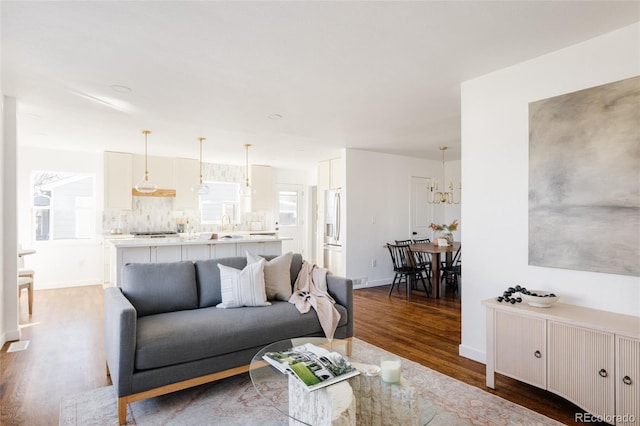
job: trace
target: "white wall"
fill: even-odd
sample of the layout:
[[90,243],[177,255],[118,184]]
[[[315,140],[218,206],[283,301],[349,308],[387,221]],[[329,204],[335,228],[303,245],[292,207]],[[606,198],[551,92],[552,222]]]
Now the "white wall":
[[14,209],[16,197],[16,111],[16,99],[11,97],[2,97],[2,147],[0,151],[0,163],[2,167],[0,174],[0,181],[2,200],[0,211],[0,265],[1,269],[0,280],[0,347],[5,341],[19,340],[21,336],[18,324],[17,251],[16,213]]
[[[393,271],[390,256],[385,244],[394,240],[411,238],[410,210],[411,188],[411,176],[424,177],[441,176],[441,162],[372,152],[347,149],[345,154],[346,170],[346,190],[343,195],[346,206],[346,243],[345,248],[346,276],[350,278],[367,278],[369,286],[392,283]],[[372,260],[376,261],[377,267],[372,267]]]
[[[18,240],[25,247],[36,249],[36,254],[25,257],[25,266],[36,271],[34,288],[39,289],[100,284],[103,280],[103,259],[102,238],[97,236],[102,234],[103,184],[103,153],[60,151],[20,146],[18,154],[18,198],[17,202],[19,215],[18,222]],[[95,174],[97,209],[96,225],[98,234],[95,239],[78,241],[62,241],[34,242],[31,221],[30,181],[32,172],[37,170],[65,172],[90,173]]]
[[[464,249],[462,300],[462,336],[461,355],[485,362],[485,310],[480,304],[481,300],[499,295],[509,286],[520,284],[532,289],[552,290],[560,296],[563,302],[626,314],[640,315],[640,278],[618,275],[528,266],[528,103],[539,100],[631,77],[640,74],[640,27],[639,23],[550,54],[462,83],[462,150]],[[594,236],[594,245],[601,236]]]

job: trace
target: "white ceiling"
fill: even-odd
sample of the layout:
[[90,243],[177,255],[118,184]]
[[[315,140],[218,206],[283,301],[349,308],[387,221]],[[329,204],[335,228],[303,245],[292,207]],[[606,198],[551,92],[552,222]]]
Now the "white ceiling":
[[[337,155],[340,148],[356,148],[440,160],[439,145],[449,145],[447,160],[460,157],[460,83],[464,81],[640,21],[640,1],[528,1],[316,2],[309,1],[267,2],[105,1],[37,2],[1,1],[2,93],[18,98],[18,144],[71,150],[144,152],[143,128],[151,129],[148,154],[198,158],[198,136],[205,136],[204,161],[244,164],[244,143],[251,143],[250,162],[299,169]],[[121,93],[113,89],[114,85],[127,86],[132,92]],[[282,114],[280,120],[268,119],[268,114]]]

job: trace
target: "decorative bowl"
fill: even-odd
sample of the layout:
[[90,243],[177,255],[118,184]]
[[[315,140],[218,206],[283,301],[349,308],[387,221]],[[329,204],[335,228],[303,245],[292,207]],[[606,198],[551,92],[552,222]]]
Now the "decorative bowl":
[[555,293],[539,290],[527,290],[528,295],[520,291],[520,295],[523,301],[525,301],[528,305],[536,307],[550,307],[554,303],[558,301],[559,297],[554,294]]

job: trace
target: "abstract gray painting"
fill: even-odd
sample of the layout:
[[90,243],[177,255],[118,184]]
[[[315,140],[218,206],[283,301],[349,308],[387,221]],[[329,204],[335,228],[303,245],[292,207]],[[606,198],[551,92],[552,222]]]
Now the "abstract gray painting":
[[529,108],[529,265],[640,276],[640,76],[530,103]]

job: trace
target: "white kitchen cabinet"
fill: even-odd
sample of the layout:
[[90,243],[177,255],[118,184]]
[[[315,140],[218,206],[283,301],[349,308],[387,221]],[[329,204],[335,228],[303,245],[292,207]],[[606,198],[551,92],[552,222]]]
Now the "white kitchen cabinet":
[[344,160],[341,158],[338,158],[330,160],[330,189],[343,188],[345,185],[345,179]]
[[258,242],[239,244],[237,246],[236,256],[245,256],[247,251],[255,255],[277,255],[281,254],[282,248],[282,241],[274,241],[272,242]]
[[617,425],[634,426],[640,426],[640,339],[635,339],[621,336],[617,336],[616,341],[616,375],[615,379],[616,411],[621,417],[617,421]]
[[170,262],[174,262],[182,260],[182,253],[181,246],[173,245],[159,245],[150,247],[150,261],[153,263]]
[[200,165],[198,160],[178,158],[174,162],[174,175],[175,179],[174,184],[171,188],[176,190],[175,204],[174,205],[176,210],[198,210],[199,206],[199,199],[198,194],[191,191],[191,188],[199,183],[199,172]]
[[200,244],[196,245],[182,245],[182,260],[188,260],[193,261],[210,259],[211,245],[207,244]]
[[[170,157],[166,157],[148,156],[148,177],[149,181],[157,185],[159,189],[175,189],[175,177],[174,158]],[[144,155],[133,155],[133,178],[134,184],[144,180],[145,170],[145,159]]]
[[533,385],[544,388],[546,384],[546,357],[547,359],[545,321],[541,319],[507,312],[497,311],[495,315],[495,334],[501,338],[495,341],[495,371]]
[[261,211],[274,212],[275,208],[274,182],[273,177],[273,171],[270,166],[256,165],[251,165],[251,180],[250,182],[252,189],[251,207],[252,211],[257,212]]
[[548,390],[578,405],[590,413],[605,418],[610,418],[614,413],[614,381],[614,335],[590,329],[553,321],[548,321],[549,346],[548,369]]
[[341,158],[336,158],[319,162],[318,167],[318,188],[327,189],[343,188],[345,185],[345,179],[344,160]]
[[[488,387],[495,388],[495,372],[532,384],[562,396],[596,417],[611,423],[640,426],[640,393],[637,386],[640,381],[640,317],[603,311],[572,305],[557,303],[548,308],[531,307],[523,303],[515,305],[502,303],[491,299],[481,302],[487,308],[487,332],[486,383]],[[532,350],[540,365],[526,355]],[[540,371],[544,372],[547,380],[541,379]]]
[[212,259],[222,258],[229,257],[235,257],[237,249],[235,244],[224,243],[226,244],[215,244],[211,245],[211,250],[210,254]]
[[132,200],[131,191],[134,185],[132,172],[133,162],[133,155],[128,153],[112,152],[104,152],[104,210],[131,210],[132,206]]
[[320,161],[318,164],[318,188],[320,193],[320,189],[324,190],[331,188],[331,164],[329,159],[325,161]]

